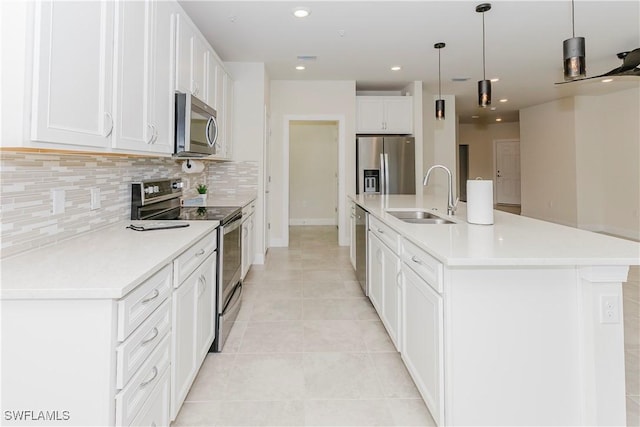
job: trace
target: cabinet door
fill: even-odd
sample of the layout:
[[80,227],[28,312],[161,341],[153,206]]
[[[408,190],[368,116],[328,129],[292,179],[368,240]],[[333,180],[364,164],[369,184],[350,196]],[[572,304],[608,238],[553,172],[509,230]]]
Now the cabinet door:
[[402,328],[402,357],[408,369],[437,425],[442,425],[444,412],[444,378],[443,355],[443,299],[429,285],[409,268],[403,265],[402,270],[403,281]]
[[255,236],[255,215],[256,214],[252,213],[249,218],[249,226],[248,249],[248,267],[247,272],[250,270],[254,260],[255,250],[255,246],[254,242]]
[[193,32],[188,21],[182,13],[175,14],[176,38],[176,47],[175,89],[183,93],[191,93],[191,40]]
[[200,365],[206,356],[211,345],[215,337],[215,307],[216,285],[215,281],[216,277],[216,258],[214,253],[202,265],[199,269],[198,275],[197,308],[197,343],[198,365]]
[[65,144],[109,148],[114,124],[111,108],[113,52],[113,2],[106,0],[102,1],[36,2],[33,103],[31,136],[33,140]]
[[372,97],[357,97],[357,133],[371,133],[382,132],[384,129],[384,108],[382,100],[380,98]]
[[241,237],[242,241],[241,264],[241,278],[244,279],[249,269],[249,222],[247,218],[242,224],[241,232],[242,236]]
[[399,332],[400,324],[400,292],[401,288],[400,281],[400,261],[399,257],[383,244],[381,248],[383,252],[383,284],[382,288],[383,300],[383,309],[381,317],[389,335],[398,350],[400,349],[400,336]]
[[171,15],[171,9],[172,3],[163,1],[154,1],[155,6],[153,63],[151,71],[152,75],[151,79],[152,85],[151,90],[152,94],[151,115],[155,133],[155,137],[153,145],[153,151],[163,153],[172,153],[174,149],[174,105],[175,99],[172,66],[173,53]]
[[197,333],[197,308],[199,277],[198,270],[192,274],[174,291],[173,300],[173,323],[172,362],[171,366],[172,372],[171,386],[172,390],[172,402],[171,419],[175,418],[190,388],[198,368],[196,351]]
[[206,94],[206,64],[207,48],[206,44],[196,32],[194,31],[191,36],[191,42],[190,46],[191,50],[191,84],[190,89],[192,94],[201,100],[205,100]]
[[223,109],[224,113],[223,118],[219,121],[224,129],[224,136],[222,148],[221,148],[224,158],[231,159],[233,152],[233,124],[234,92],[234,81],[227,73],[224,76],[225,89],[224,94],[224,102]]
[[126,1],[115,2],[116,12],[116,49],[114,55],[116,78],[114,114],[116,125],[114,131],[113,146],[117,148],[133,149],[150,151],[155,135],[153,128],[151,113],[152,101],[152,91],[153,35],[154,2],[147,0],[134,2]]
[[386,133],[413,134],[413,97],[395,97],[385,99],[384,103],[385,119],[385,123],[384,128]]
[[368,231],[368,242],[369,246],[368,255],[368,275],[369,297],[380,317],[383,310],[383,293],[384,267],[384,258],[383,243],[372,233]]
[[217,89],[216,78],[219,66],[218,62],[213,52],[208,50],[206,53],[206,95],[204,101],[215,109],[218,110],[217,103]]

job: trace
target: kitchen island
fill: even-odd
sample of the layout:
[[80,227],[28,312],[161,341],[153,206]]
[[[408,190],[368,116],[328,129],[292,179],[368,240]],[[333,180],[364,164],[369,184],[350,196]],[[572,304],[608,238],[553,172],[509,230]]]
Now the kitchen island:
[[[634,242],[497,211],[492,225],[475,225],[466,223],[466,206],[462,202],[455,216],[446,216],[446,197],[395,195],[384,196],[358,195],[350,198],[368,212],[368,293],[438,425],[625,425],[625,383],[621,283],[627,279],[628,265],[640,265],[640,245]],[[453,224],[417,224],[405,222],[390,213],[395,210],[423,210],[449,220]]]

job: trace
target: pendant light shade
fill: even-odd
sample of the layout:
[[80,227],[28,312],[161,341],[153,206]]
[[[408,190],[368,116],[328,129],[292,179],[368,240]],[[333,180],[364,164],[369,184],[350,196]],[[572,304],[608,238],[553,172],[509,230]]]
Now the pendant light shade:
[[484,80],[478,81],[478,106],[485,108],[491,104],[491,80]]
[[436,120],[445,120],[445,101],[441,97],[441,64],[440,53],[441,49],[447,45],[443,42],[439,42],[434,45],[434,48],[438,49],[438,59],[439,57],[438,66],[438,70],[439,74],[438,78],[439,88],[439,97],[437,101],[436,99],[435,106],[435,116]]
[[563,60],[564,80],[569,81],[586,77],[586,66],[585,43],[584,37],[575,37],[574,0],[571,1],[572,9],[571,15],[572,17],[572,37],[563,41]]
[[483,29],[482,34],[483,50],[482,54],[483,62],[483,80],[478,81],[478,106],[485,108],[491,104],[491,81],[486,79],[485,50],[485,28],[484,13],[491,9],[491,3],[484,3],[476,6],[476,12],[482,13],[482,19]]

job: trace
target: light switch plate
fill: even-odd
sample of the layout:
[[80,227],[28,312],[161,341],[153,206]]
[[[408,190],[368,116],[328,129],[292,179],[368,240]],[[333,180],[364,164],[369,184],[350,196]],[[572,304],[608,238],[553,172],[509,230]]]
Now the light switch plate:
[[64,213],[65,209],[65,191],[62,189],[52,189],[51,192],[51,214],[53,215],[60,214]]

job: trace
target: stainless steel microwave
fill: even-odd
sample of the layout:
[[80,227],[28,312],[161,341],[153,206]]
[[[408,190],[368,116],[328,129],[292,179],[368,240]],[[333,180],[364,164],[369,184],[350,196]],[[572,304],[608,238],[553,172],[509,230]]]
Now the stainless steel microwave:
[[191,94],[176,93],[175,98],[175,155],[186,157],[202,157],[217,154],[219,146],[217,142],[218,132],[217,114],[216,110]]

